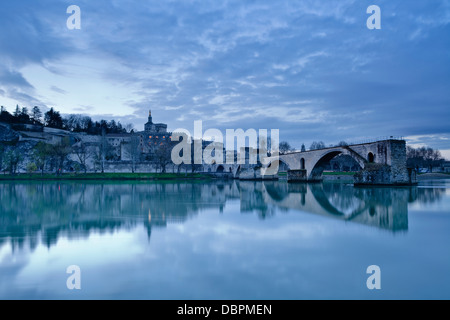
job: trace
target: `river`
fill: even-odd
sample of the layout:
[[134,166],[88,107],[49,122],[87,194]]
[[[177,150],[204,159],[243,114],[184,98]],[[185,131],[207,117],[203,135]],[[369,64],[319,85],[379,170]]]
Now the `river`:
[[[417,187],[381,188],[356,188],[346,183],[290,184],[283,182],[202,181],[130,182],[0,182],[0,299],[296,299],[450,299],[450,179],[423,181]],[[381,289],[369,289],[367,268],[373,265],[379,266],[378,280]],[[68,289],[68,266],[77,266],[79,289]]]

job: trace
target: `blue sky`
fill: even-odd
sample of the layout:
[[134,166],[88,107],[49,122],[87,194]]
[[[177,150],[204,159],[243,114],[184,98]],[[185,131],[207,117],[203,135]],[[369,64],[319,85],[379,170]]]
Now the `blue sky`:
[[[203,120],[204,129],[280,129],[280,139],[289,141],[295,148],[318,139],[330,144],[345,140],[350,142],[383,136],[403,136],[414,146],[426,144],[440,149],[450,159],[450,0],[404,1],[395,0],[267,1],[102,1],[17,0],[0,3],[0,103],[12,112],[16,105],[30,107],[38,105],[44,110],[53,106],[63,114],[82,113],[96,118],[116,119],[142,129],[148,110],[152,108],[154,121],[168,123],[169,129],[184,128],[192,130],[194,120]],[[374,4],[381,8],[381,30],[370,30],[366,27],[367,7]],[[81,30],[68,30],[66,8],[73,3],[81,8]]]

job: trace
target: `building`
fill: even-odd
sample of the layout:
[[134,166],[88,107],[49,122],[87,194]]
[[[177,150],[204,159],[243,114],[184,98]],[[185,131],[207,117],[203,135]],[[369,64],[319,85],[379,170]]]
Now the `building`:
[[159,123],[153,123],[152,114],[150,109],[149,113],[148,120],[144,127],[144,131],[136,133],[140,136],[140,148],[146,161],[152,159],[157,149],[162,146],[171,146],[172,144],[171,140],[172,136],[172,132],[167,132],[167,124]]
[[171,137],[172,139],[172,132],[167,132],[167,124],[161,123],[153,123],[152,114],[150,109],[148,117],[148,121],[144,126],[144,131],[136,132],[132,134],[128,134],[128,137],[110,137],[114,139],[113,147],[121,149],[116,152],[121,155],[121,160],[131,160],[150,161],[154,160],[155,152],[162,146],[172,146]]
[[[68,141],[72,149],[64,163],[63,171],[69,172],[86,168],[87,171],[124,172],[134,171],[143,172],[152,172],[152,170],[160,170],[170,164],[167,159],[170,160],[171,148],[179,142],[171,142],[172,132],[167,131],[167,124],[153,122],[151,111],[149,111],[148,120],[142,131],[123,133],[89,134],[85,132],[77,132],[47,127],[28,125],[16,126],[14,130],[9,124],[0,123],[0,147],[4,146],[3,152],[15,149],[19,150],[22,156],[21,167],[17,169],[20,173],[26,171],[27,164],[34,162],[33,150],[40,141],[55,146],[64,142]],[[47,160],[44,171],[55,171],[53,162]]]
[[151,109],[149,112],[148,121],[145,125],[145,132],[149,132],[157,134],[162,134],[167,133],[167,124],[159,123],[157,124],[153,123],[152,118]]

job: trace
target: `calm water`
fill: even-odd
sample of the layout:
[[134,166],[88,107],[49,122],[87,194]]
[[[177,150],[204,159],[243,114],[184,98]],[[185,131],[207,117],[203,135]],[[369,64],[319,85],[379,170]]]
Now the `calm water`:
[[[243,299],[450,299],[450,180],[433,180],[411,188],[357,188],[343,184],[287,184],[283,182],[243,182],[81,183],[0,183],[0,299],[13,299]],[[81,290],[68,290],[66,267],[77,264],[81,269]],[[368,265],[378,265],[381,269],[381,290],[367,290]]]

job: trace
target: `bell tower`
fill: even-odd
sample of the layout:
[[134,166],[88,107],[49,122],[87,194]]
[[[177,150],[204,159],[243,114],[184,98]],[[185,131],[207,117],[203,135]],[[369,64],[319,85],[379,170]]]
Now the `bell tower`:
[[145,131],[153,131],[154,127],[154,125],[152,121],[152,117],[151,110],[149,110],[148,121],[145,125]]

